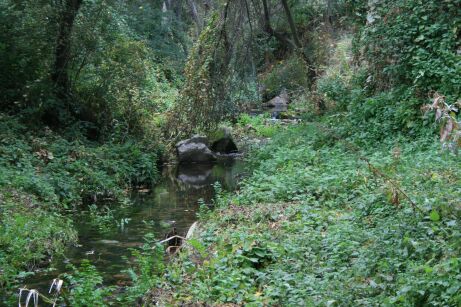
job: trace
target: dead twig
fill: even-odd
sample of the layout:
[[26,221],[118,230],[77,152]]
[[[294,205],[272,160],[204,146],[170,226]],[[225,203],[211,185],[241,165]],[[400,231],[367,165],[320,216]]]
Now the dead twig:
[[173,239],[177,239],[177,238],[182,240],[184,241],[187,239],[183,237],[178,235],[173,235],[175,236],[172,236],[163,240],[158,242],[160,244],[162,244],[169,241]]

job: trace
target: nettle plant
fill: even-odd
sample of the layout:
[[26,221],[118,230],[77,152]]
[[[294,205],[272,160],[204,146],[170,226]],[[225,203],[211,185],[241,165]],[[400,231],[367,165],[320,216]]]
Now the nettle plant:
[[444,149],[448,149],[453,152],[458,153],[458,151],[461,146],[461,119],[459,119],[457,115],[461,106],[461,99],[452,104],[447,104],[445,96],[435,93],[434,95],[432,104],[426,104],[423,108],[426,112],[431,111],[435,111],[435,118],[436,122],[440,123],[440,140],[442,143]]

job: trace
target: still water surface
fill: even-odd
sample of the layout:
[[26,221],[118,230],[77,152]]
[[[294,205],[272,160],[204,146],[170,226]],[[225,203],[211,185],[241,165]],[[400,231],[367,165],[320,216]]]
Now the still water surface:
[[[79,245],[68,249],[65,258],[56,259],[52,265],[53,270],[35,274],[24,281],[25,286],[39,290],[39,292],[46,293],[53,278],[69,270],[65,264],[71,263],[77,265],[84,259],[89,259],[96,267],[103,277],[105,285],[122,285],[128,277],[121,272],[129,267],[128,262],[131,255],[131,249],[143,245],[145,234],[152,233],[160,240],[175,226],[180,235],[185,234],[196,218],[199,200],[203,199],[206,203],[210,202],[214,194],[214,183],[218,181],[225,190],[234,190],[244,171],[243,162],[237,158],[228,161],[211,165],[195,164],[172,166],[165,166],[162,172],[162,180],[151,190],[132,194],[133,205],[114,205],[109,207],[99,223],[91,215],[90,211],[83,212],[75,218],[74,223],[79,235]],[[103,221],[106,215],[107,221]]]

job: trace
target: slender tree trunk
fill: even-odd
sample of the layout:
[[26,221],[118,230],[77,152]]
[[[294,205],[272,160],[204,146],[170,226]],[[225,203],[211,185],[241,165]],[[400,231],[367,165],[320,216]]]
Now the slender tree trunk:
[[288,49],[291,48],[295,47],[293,42],[292,42],[284,35],[274,30],[271,25],[270,18],[270,14],[267,2],[267,0],[262,0],[264,16],[264,22],[263,26],[265,33],[266,31],[269,35],[273,36]]
[[[309,87],[311,86],[316,76],[316,72],[315,71],[314,66],[311,60],[305,52],[303,44],[299,38],[295,23],[292,17],[291,11],[287,2],[287,0],[281,0],[284,9],[290,28],[295,46],[296,46],[296,50],[299,54],[304,62],[306,67],[309,81]],[[267,0],[262,0],[265,1]]]
[[196,4],[194,0],[188,0],[188,5],[189,5],[192,17],[196,25],[197,29],[197,37],[201,32],[203,27],[202,22],[199,16]]
[[291,11],[288,5],[287,0],[281,0],[287,19],[289,24],[293,39],[294,42],[297,48],[302,48],[302,45],[300,40],[299,39],[298,35],[294,21],[292,17]]
[[64,8],[59,23],[59,30],[57,39],[57,43],[55,51],[55,59],[54,68],[52,74],[52,79],[55,85],[57,97],[63,101],[67,101],[70,93],[70,81],[68,73],[68,67],[71,55],[71,35],[74,22],[79,9],[82,3],[82,0],[64,0]]

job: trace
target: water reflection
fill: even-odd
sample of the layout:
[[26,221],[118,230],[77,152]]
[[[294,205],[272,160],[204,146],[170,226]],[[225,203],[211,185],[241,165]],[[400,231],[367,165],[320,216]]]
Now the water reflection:
[[90,212],[84,212],[75,219],[75,224],[79,234],[79,246],[71,248],[66,252],[66,259],[56,260],[54,264],[56,271],[36,275],[27,280],[27,287],[45,291],[51,280],[61,273],[66,271],[66,263],[78,264],[83,259],[90,259],[93,264],[103,276],[106,284],[115,284],[127,278],[120,271],[127,269],[127,260],[131,255],[130,248],[142,245],[144,236],[148,233],[153,233],[157,239],[162,239],[165,234],[175,226],[179,234],[185,234],[190,226],[196,219],[196,212],[198,208],[198,200],[202,199],[206,202],[210,202],[214,193],[213,183],[220,182],[223,188],[227,190],[235,189],[239,178],[243,173],[243,163],[238,159],[212,165],[194,164],[164,167],[162,181],[148,193],[133,193],[133,205],[127,206],[111,206],[110,211],[112,220],[106,228],[101,228],[101,224],[95,223]]

